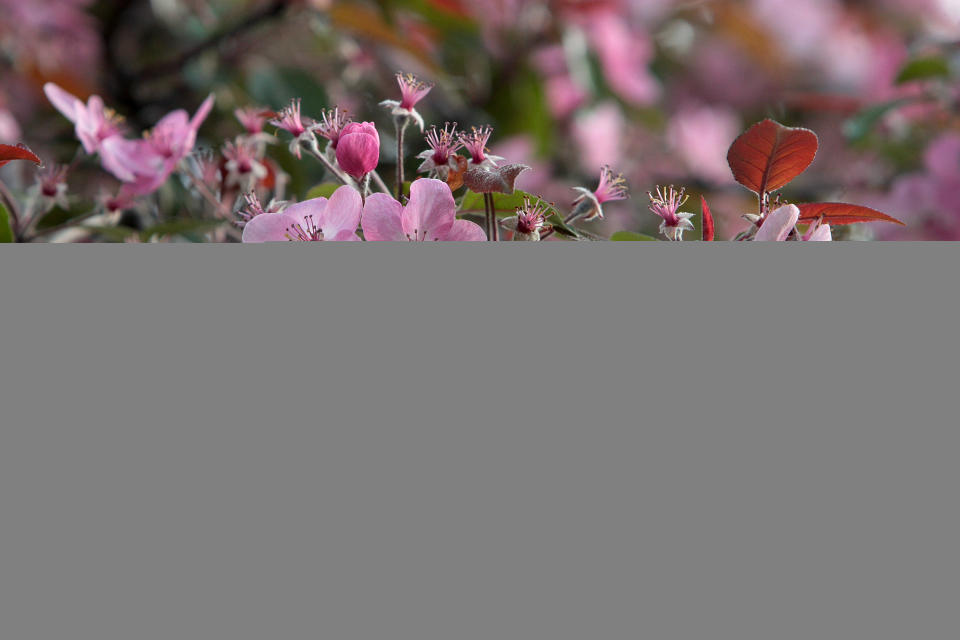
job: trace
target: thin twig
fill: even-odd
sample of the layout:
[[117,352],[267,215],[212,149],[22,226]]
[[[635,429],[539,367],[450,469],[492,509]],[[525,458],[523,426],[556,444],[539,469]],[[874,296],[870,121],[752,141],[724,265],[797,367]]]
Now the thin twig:
[[332,175],[344,185],[356,186],[355,182],[347,175],[335,166],[325,154],[320,151],[317,141],[314,138],[312,143],[304,147],[307,152],[323,164]]
[[398,201],[403,202],[404,192],[404,145],[405,131],[409,123],[409,117],[399,117],[396,119],[397,141],[397,182],[396,189]]
[[138,74],[141,78],[153,78],[180,73],[184,65],[208,50],[217,47],[226,41],[242,34],[242,33],[258,26],[263,22],[281,15],[289,3],[287,0],[274,0],[235,25],[186,50],[175,58],[147,67]]
[[494,197],[492,193],[486,193],[484,196],[485,208],[487,213],[486,220],[487,218],[488,238],[489,241],[499,241],[499,229],[495,206]]
[[57,225],[38,230],[33,233],[31,237],[25,239],[24,242],[32,242],[38,239],[70,228],[103,212],[98,207],[94,209],[86,213],[71,218]]

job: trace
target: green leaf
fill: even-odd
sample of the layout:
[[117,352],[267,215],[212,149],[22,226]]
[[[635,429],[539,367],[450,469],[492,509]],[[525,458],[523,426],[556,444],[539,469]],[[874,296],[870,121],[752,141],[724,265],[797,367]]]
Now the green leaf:
[[615,242],[632,241],[658,241],[658,239],[648,235],[626,231],[622,231],[615,233],[611,236],[610,240]]
[[851,142],[856,143],[864,141],[870,134],[879,122],[890,112],[912,102],[918,101],[914,99],[906,98],[891,101],[872,106],[862,111],[845,122],[843,126],[843,133]]
[[896,79],[896,84],[903,84],[914,81],[921,80],[926,80],[936,78],[949,78],[950,74],[950,69],[949,62],[945,59],[941,57],[928,57],[915,59],[906,64],[901,70]]
[[329,199],[335,191],[343,185],[336,183],[324,183],[311,188],[306,195],[306,200],[310,200],[323,197]]
[[0,243],[14,243],[14,236],[11,225],[10,215],[6,206],[2,203],[0,203]]
[[[553,207],[549,205],[536,196],[520,191],[515,191],[512,195],[494,194],[494,204],[498,217],[508,217],[516,214],[516,210],[524,206],[524,198],[529,197],[533,203],[539,201],[553,210]],[[468,191],[461,202],[460,211],[464,213],[485,213],[484,195]]]

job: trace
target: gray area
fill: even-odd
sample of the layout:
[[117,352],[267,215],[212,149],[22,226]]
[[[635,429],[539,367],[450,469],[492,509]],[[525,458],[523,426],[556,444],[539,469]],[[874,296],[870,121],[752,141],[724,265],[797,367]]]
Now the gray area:
[[960,630],[960,551],[958,547],[958,254],[953,245],[675,246],[645,244],[536,246],[0,247],[0,637],[15,640],[300,640],[586,640],[951,639]]

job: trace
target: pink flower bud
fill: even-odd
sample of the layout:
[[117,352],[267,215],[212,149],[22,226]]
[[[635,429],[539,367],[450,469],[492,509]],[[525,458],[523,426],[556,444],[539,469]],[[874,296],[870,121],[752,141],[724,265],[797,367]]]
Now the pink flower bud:
[[374,124],[369,122],[364,123],[350,123],[345,126],[337,144],[336,155],[339,165],[345,172],[358,181],[377,168],[379,162],[380,142],[379,135]]

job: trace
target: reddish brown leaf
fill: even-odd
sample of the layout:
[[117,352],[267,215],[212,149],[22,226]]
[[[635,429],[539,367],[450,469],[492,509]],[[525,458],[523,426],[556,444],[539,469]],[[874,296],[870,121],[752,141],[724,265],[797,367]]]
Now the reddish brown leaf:
[[800,222],[812,222],[822,217],[824,222],[834,226],[868,222],[888,222],[906,226],[903,222],[886,214],[864,206],[842,203],[810,203],[797,205],[800,210]]
[[0,144],[0,168],[12,161],[17,160],[24,160],[33,162],[38,165],[42,164],[40,158],[33,153],[25,145],[12,146]]
[[714,241],[715,235],[715,223],[710,209],[705,198],[701,195],[702,211],[702,241]]
[[737,139],[730,148],[727,159],[733,173],[738,182],[759,195],[776,191],[790,182],[806,170],[815,159],[819,145],[816,134],[806,129],[786,127],[779,123],[769,119],[755,125]]

